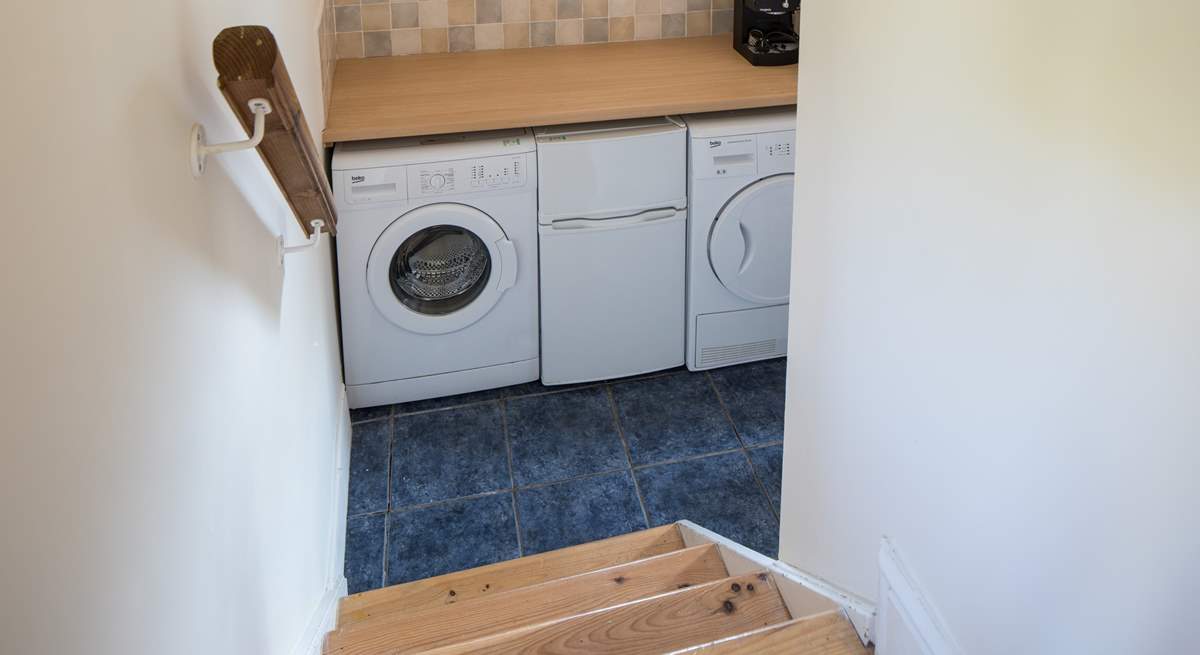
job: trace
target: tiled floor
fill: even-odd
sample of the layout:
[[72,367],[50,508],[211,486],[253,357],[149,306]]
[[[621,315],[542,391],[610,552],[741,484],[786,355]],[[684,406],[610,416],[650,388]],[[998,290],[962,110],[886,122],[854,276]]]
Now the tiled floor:
[[683,370],[589,385],[547,387],[535,382],[507,388],[352,412],[353,432],[345,572],[353,593],[688,519],[774,557],[777,548],[784,396],[784,360],[774,360],[698,373]]

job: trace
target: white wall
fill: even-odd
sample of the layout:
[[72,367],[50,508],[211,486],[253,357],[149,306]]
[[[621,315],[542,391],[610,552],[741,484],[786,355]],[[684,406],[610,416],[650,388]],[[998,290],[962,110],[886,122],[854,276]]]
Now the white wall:
[[875,596],[880,535],[889,535],[967,653],[1111,653],[1194,652],[1194,604],[1200,596],[1200,43],[1200,4],[1191,0],[1117,1],[806,0],[802,19],[797,180],[781,559],[869,599]]
[[286,271],[277,265],[275,235],[284,228],[295,242],[300,231],[254,152],[214,160],[204,179],[191,179],[184,145],[192,121],[204,122],[213,141],[245,137],[215,86],[210,40],[223,26],[258,22],[274,29],[315,134],[323,124],[317,36],[320,0],[208,0],[100,2],[53,0],[6,10],[0,52],[3,80],[3,244],[0,259],[3,381],[0,456],[0,653],[290,653],[340,576],[340,523],[333,505],[336,436],[344,422],[329,249],[289,259]]

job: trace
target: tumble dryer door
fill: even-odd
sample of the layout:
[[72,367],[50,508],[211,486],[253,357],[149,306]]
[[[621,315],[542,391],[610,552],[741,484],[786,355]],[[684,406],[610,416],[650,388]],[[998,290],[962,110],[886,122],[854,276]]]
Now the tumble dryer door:
[[742,189],[726,204],[713,223],[709,237],[709,257],[712,270],[725,288],[742,299],[759,304],[778,304],[788,302],[790,267],[791,228],[793,207],[793,175],[789,173],[763,178]]
[[420,334],[443,334],[463,329],[485,316],[500,300],[505,290],[514,286],[517,268],[516,250],[502,229],[490,216],[475,208],[455,203],[440,203],[417,208],[399,217],[383,231],[371,251],[366,270],[368,293],[379,312],[397,326]]

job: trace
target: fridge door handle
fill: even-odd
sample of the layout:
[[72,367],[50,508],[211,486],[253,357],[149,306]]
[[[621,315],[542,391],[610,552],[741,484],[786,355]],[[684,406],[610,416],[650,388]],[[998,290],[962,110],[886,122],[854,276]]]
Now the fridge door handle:
[[550,223],[553,230],[561,230],[611,229],[652,222],[672,218],[687,211],[671,208],[665,208],[649,210],[626,217],[598,219],[576,218],[555,220]]

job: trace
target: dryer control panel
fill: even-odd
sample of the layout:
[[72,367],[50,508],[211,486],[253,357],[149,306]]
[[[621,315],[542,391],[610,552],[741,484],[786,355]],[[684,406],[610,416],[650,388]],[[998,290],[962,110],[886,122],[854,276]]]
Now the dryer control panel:
[[526,180],[526,169],[525,154],[427,164],[417,164],[410,167],[408,179],[410,197],[420,197],[459,194],[522,187]]
[[759,177],[786,172],[792,172],[794,168],[794,131],[722,137],[696,138],[692,139],[692,159],[693,175],[695,179],[706,179],[728,177]]

